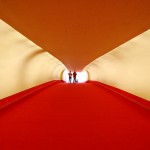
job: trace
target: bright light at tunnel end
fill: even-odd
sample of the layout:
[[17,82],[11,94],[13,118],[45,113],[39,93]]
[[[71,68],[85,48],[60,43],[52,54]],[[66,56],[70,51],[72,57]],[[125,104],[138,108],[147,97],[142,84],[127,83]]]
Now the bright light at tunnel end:
[[[83,83],[87,81],[88,79],[88,75],[87,71],[83,71],[81,72],[76,72],[77,74],[76,79],[78,84],[79,83]],[[63,73],[63,81],[66,81],[64,82],[69,83],[69,76],[68,75],[69,71],[67,70],[66,69]],[[73,83],[73,76],[72,79],[71,83]],[[72,71],[71,71],[72,73],[74,72]]]

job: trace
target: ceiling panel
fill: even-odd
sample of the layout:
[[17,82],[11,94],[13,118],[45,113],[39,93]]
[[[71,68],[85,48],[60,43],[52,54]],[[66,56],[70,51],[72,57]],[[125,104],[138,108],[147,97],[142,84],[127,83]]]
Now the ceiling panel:
[[56,57],[65,64],[68,69],[72,69],[81,70],[88,64],[95,59],[104,54],[108,52],[143,32],[150,28],[150,1],[146,0],[121,0],[123,1],[111,0],[100,1],[98,0],[77,0],[73,1],[67,0],[46,0],[42,1],[32,0],[0,0],[0,18],[6,22],[18,31],[38,45]]

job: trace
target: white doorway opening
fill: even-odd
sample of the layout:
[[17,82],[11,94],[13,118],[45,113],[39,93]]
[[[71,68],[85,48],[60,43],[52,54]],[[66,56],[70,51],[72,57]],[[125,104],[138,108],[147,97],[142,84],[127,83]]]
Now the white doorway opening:
[[[80,72],[76,72],[77,74],[76,79],[77,83],[83,83],[87,81],[88,79],[88,75],[87,71],[84,71]],[[68,75],[69,71],[67,70],[66,69],[63,73],[63,81],[66,81],[64,82],[69,83],[69,76]],[[71,82],[72,84],[73,82],[73,76]],[[73,73],[73,71],[70,72]]]

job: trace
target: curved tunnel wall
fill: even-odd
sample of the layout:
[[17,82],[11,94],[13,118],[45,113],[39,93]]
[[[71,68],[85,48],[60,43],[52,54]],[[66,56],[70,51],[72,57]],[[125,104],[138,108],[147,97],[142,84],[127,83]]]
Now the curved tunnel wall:
[[128,92],[143,98],[150,100],[150,47],[150,30],[147,30],[147,31],[134,38],[113,50],[99,58],[95,60],[86,66],[85,68],[89,73],[90,80],[94,80],[99,81],[104,83],[124,90]]
[[59,80],[61,77],[62,71],[67,68],[57,59],[51,55],[46,51],[39,47],[19,33],[7,24],[1,20],[0,21],[0,90],[0,99],[19,92],[29,88],[43,83],[48,81],[55,80]]
[[[46,51],[39,47],[19,33],[12,28],[7,24],[0,19],[0,81],[0,99],[19,92],[29,88],[43,83],[49,81],[53,80],[62,79],[63,71],[67,68],[60,61],[51,55]],[[150,68],[150,33],[150,29],[142,34],[127,42],[92,62],[84,68],[88,73],[90,80],[94,80],[99,81],[104,83],[124,90],[128,92],[146,99],[150,101]]]

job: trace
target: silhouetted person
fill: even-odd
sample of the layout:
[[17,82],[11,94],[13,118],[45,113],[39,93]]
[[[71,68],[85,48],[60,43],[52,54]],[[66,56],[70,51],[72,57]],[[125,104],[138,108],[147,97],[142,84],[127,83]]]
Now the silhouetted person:
[[72,74],[70,70],[68,74],[69,78],[69,83],[71,83],[72,78]]
[[77,74],[75,70],[73,73],[73,83],[76,83],[76,78]]

